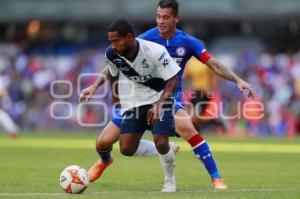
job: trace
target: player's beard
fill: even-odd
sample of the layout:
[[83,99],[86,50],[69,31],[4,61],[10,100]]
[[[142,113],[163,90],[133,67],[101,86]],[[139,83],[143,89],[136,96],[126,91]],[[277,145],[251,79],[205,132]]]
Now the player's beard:
[[131,47],[127,44],[124,48],[124,50],[118,52],[121,56],[125,56],[126,58],[126,56],[130,51]]

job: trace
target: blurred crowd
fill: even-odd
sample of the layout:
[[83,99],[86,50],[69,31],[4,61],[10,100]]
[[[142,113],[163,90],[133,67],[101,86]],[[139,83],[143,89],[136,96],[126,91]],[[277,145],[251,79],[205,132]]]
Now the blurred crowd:
[[[79,83],[78,78],[80,74],[99,73],[104,66],[104,49],[100,46],[79,46],[75,45],[67,46],[50,50],[46,48],[36,49],[28,51],[15,43],[2,43],[0,46],[0,82],[4,88],[8,91],[10,98],[3,98],[1,102],[1,108],[7,111],[16,123],[23,129],[36,129],[67,128],[75,129],[79,127],[77,120],[78,115],[76,110],[78,102],[78,87],[84,88],[94,81],[95,76],[83,77]],[[98,121],[101,116],[101,112],[97,111],[85,111],[87,112],[83,117],[83,121],[91,122]],[[107,101],[110,105],[110,95],[106,95],[102,100]]]
[[[261,119],[251,119],[243,118],[237,121],[232,120],[228,122],[229,129],[229,133],[237,134],[244,130],[247,135],[257,135],[296,136],[297,132],[300,132],[300,52],[296,53],[281,53],[275,54],[263,53],[257,54],[253,52],[243,52],[236,56],[228,55],[234,64],[233,63],[233,68],[236,73],[250,83],[253,87],[257,95],[255,101],[260,102],[264,105],[264,117]],[[243,101],[244,96],[239,96],[238,91],[231,83],[225,81],[219,86],[223,101],[227,103],[227,108],[228,113],[234,113],[237,99]],[[236,133],[234,129],[238,129]]]
[[[79,123],[90,124],[105,123],[105,119],[110,117],[111,111],[97,104],[85,106],[78,109],[78,92],[93,82],[96,77],[88,75],[78,79],[80,75],[100,72],[104,66],[104,45],[81,45],[65,46],[52,50],[45,48],[30,50],[17,43],[0,43],[0,82],[10,95],[10,99],[2,99],[1,108],[7,111],[16,123],[23,129],[50,129],[61,128],[81,131],[84,127]],[[286,53],[274,54],[246,51],[233,54],[215,54],[220,61],[228,65],[241,77],[251,83],[257,95],[256,100],[264,104],[264,117],[259,120],[251,120],[246,118],[226,119],[227,133],[234,135],[242,134],[249,135],[258,135],[295,136],[300,130],[300,53]],[[220,93],[223,104],[223,115],[234,115],[237,110],[236,102],[244,102],[245,96],[241,94],[232,82],[222,80],[216,90]],[[111,109],[111,95],[108,91],[107,94],[95,100],[106,103]],[[99,93],[104,92],[100,88]]]

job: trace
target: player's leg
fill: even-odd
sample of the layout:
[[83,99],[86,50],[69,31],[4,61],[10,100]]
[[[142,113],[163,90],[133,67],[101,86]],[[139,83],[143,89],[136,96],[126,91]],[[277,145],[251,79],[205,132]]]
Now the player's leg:
[[1,109],[0,110],[0,124],[4,129],[5,130],[9,133],[12,138],[16,138],[18,136],[19,132],[19,128],[14,122],[8,114],[9,113],[7,113]]
[[111,120],[106,126],[99,135],[96,140],[96,150],[100,158],[88,171],[89,175],[89,181],[92,182],[99,178],[107,167],[111,164],[113,163],[113,158],[111,155],[112,148],[113,144],[117,142],[119,138],[120,133],[120,129],[118,126],[118,121],[114,120]]
[[176,152],[169,146],[168,135],[161,135],[157,134],[159,135],[154,135],[154,140],[157,150],[158,151],[160,160],[164,175],[164,184],[162,190],[162,192],[176,192],[176,187],[175,168],[175,154]]
[[[98,137],[96,141],[96,149],[102,160],[103,161],[105,162],[109,160],[109,158],[104,158],[110,156],[110,153],[112,149],[112,145],[118,141],[119,140],[120,132],[120,127],[113,121],[114,122],[109,122],[108,124],[101,133]],[[158,156],[158,152],[155,146],[154,142],[146,140],[140,140],[140,142],[137,149],[133,156],[135,156],[140,157],[138,156],[145,157]],[[179,147],[178,147],[176,143],[172,142],[170,144],[172,149],[177,152]]]
[[154,142],[146,140],[140,140],[139,146],[138,147],[134,155],[135,156],[140,157],[138,156],[145,157],[158,156],[158,152],[155,146]]
[[215,189],[226,189],[227,187],[225,183],[223,182],[218,170],[217,166],[209,147],[208,144],[202,136],[197,132],[192,123],[189,115],[184,108],[178,108],[178,104],[177,106],[177,110],[174,117],[175,121],[176,132],[188,142],[191,146],[197,158],[201,160],[210,176],[212,180],[214,190]]
[[155,144],[156,148],[159,153],[159,156],[161,164],[163,169],[164,175],[164,185],[162,191],[165,192],[175,192],[176,190],[175,168],[175,155],[176,151],[170,147],[169,142],[169,136],[174,136],[175,131],[174,126],[174,119],[172,113],[172,108],[166,105],[164,109],[162,110],[163,112],[159,121],[155,122],[152,127],[152,131]]
[[96,150],[103,162],[108,162],[110,159],[110,153],[112,150],[114,142],[115,143],[119,140],[120,132],[120,128],[112,121],[110,121],[102,131],[99,135],[96,140]]
[[120,139],[119,144],[120,142],[120,151],[123,155],[128,156],[133,156],[136,152],[139,145],[140,140],[143,134],[147,127],[146,120],[146,115],[148,110],[151,105],[145,105],[143,106],[135,107],[129,110],[125,111],[121,123]]
[[[96,150],[99,155],[100,159],[89,169],[89,178],[90,182],[93,182],[99,178],[103,173],[106,168],[113,163],[113,158],[111,154],[113,144],[117,142],[119,140],[120,134],[120,128],[121,118],[119,121],[115,119],[111,120],[99,135],[96,140]],[[141,156],[145,157],[152,156],[158,156],[158,153],[153,142],[145,140],[141,140],[137,150],[134,156]],[[171,143],[174,150],[177,150],[177,146],[175,143]]]
[[[137,150],[134,156],[141,157],[147,157],[158,156],[159,154],[157,150],[154,142],[146,140],[141,139]],[[176,154],[180,149],[180,147],[174,142],[169,142],[170,147]]]
[[[109,155],[111,150],[112,150],[112,145],[118,141],[119,139],[120,131],[122,120],[122,115],[120,111],[120,109],[115,108],[114,111],[114,115],[111,122],[109,123],[98,137],[96,143],[96,148],[98,153],[101,152],[104,156],[108,156]],[[154,143],[150,141],[146,140],[140,140],[139,146],[138,147],[134,156],[140,156],[144,157],[153,156],[157,156],[158,154]],[[172,143],[172,147],[175,148],[175,144],[177,148],[177,145],[174,143]],[[104,152],[109,152],[109,154]]]
[[136,152],[139,145],[140,140],[143,135],[143,134],[140,130],[139,134],[138,132],[131,133],[127,131],[128,132],[121,133],[120,138],[120,151],[123,155],[128,156],[133,156]]

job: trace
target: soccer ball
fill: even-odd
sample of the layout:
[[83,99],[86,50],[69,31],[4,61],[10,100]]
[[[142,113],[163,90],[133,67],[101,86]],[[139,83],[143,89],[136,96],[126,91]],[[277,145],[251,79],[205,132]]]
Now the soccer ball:
[[83,168],[77,165],[67,166],[61,173],[60,176],[60,184],[62,188],[66,193],[70,193],[74,194],[81,193],[86,189],[89,183],[89,180],[87,171]]

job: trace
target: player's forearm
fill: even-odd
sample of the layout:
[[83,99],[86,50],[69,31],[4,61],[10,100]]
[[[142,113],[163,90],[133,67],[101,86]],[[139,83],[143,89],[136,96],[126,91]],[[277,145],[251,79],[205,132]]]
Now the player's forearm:
[[112,76],[109,71],[108,67],[105,67],[105,69],[100,74],[96,80],[93,84],[93,85],[95,88],[96,89],[100,87],[102,85],[108,80],[111,80],[112,78]]
[[219,76],[227,80],[229,80],[235,82],[239,81],[240,78],[230,69],[223,65],[215,59],[213,58],[211,58],[206,64],[211,70]]
[[176,74],[175,76],[174,76],[167,81],[165,88],[160,98],[157,103],[158,104],[163,104],[166,100],[172,96],[178,85],[178,79]]

